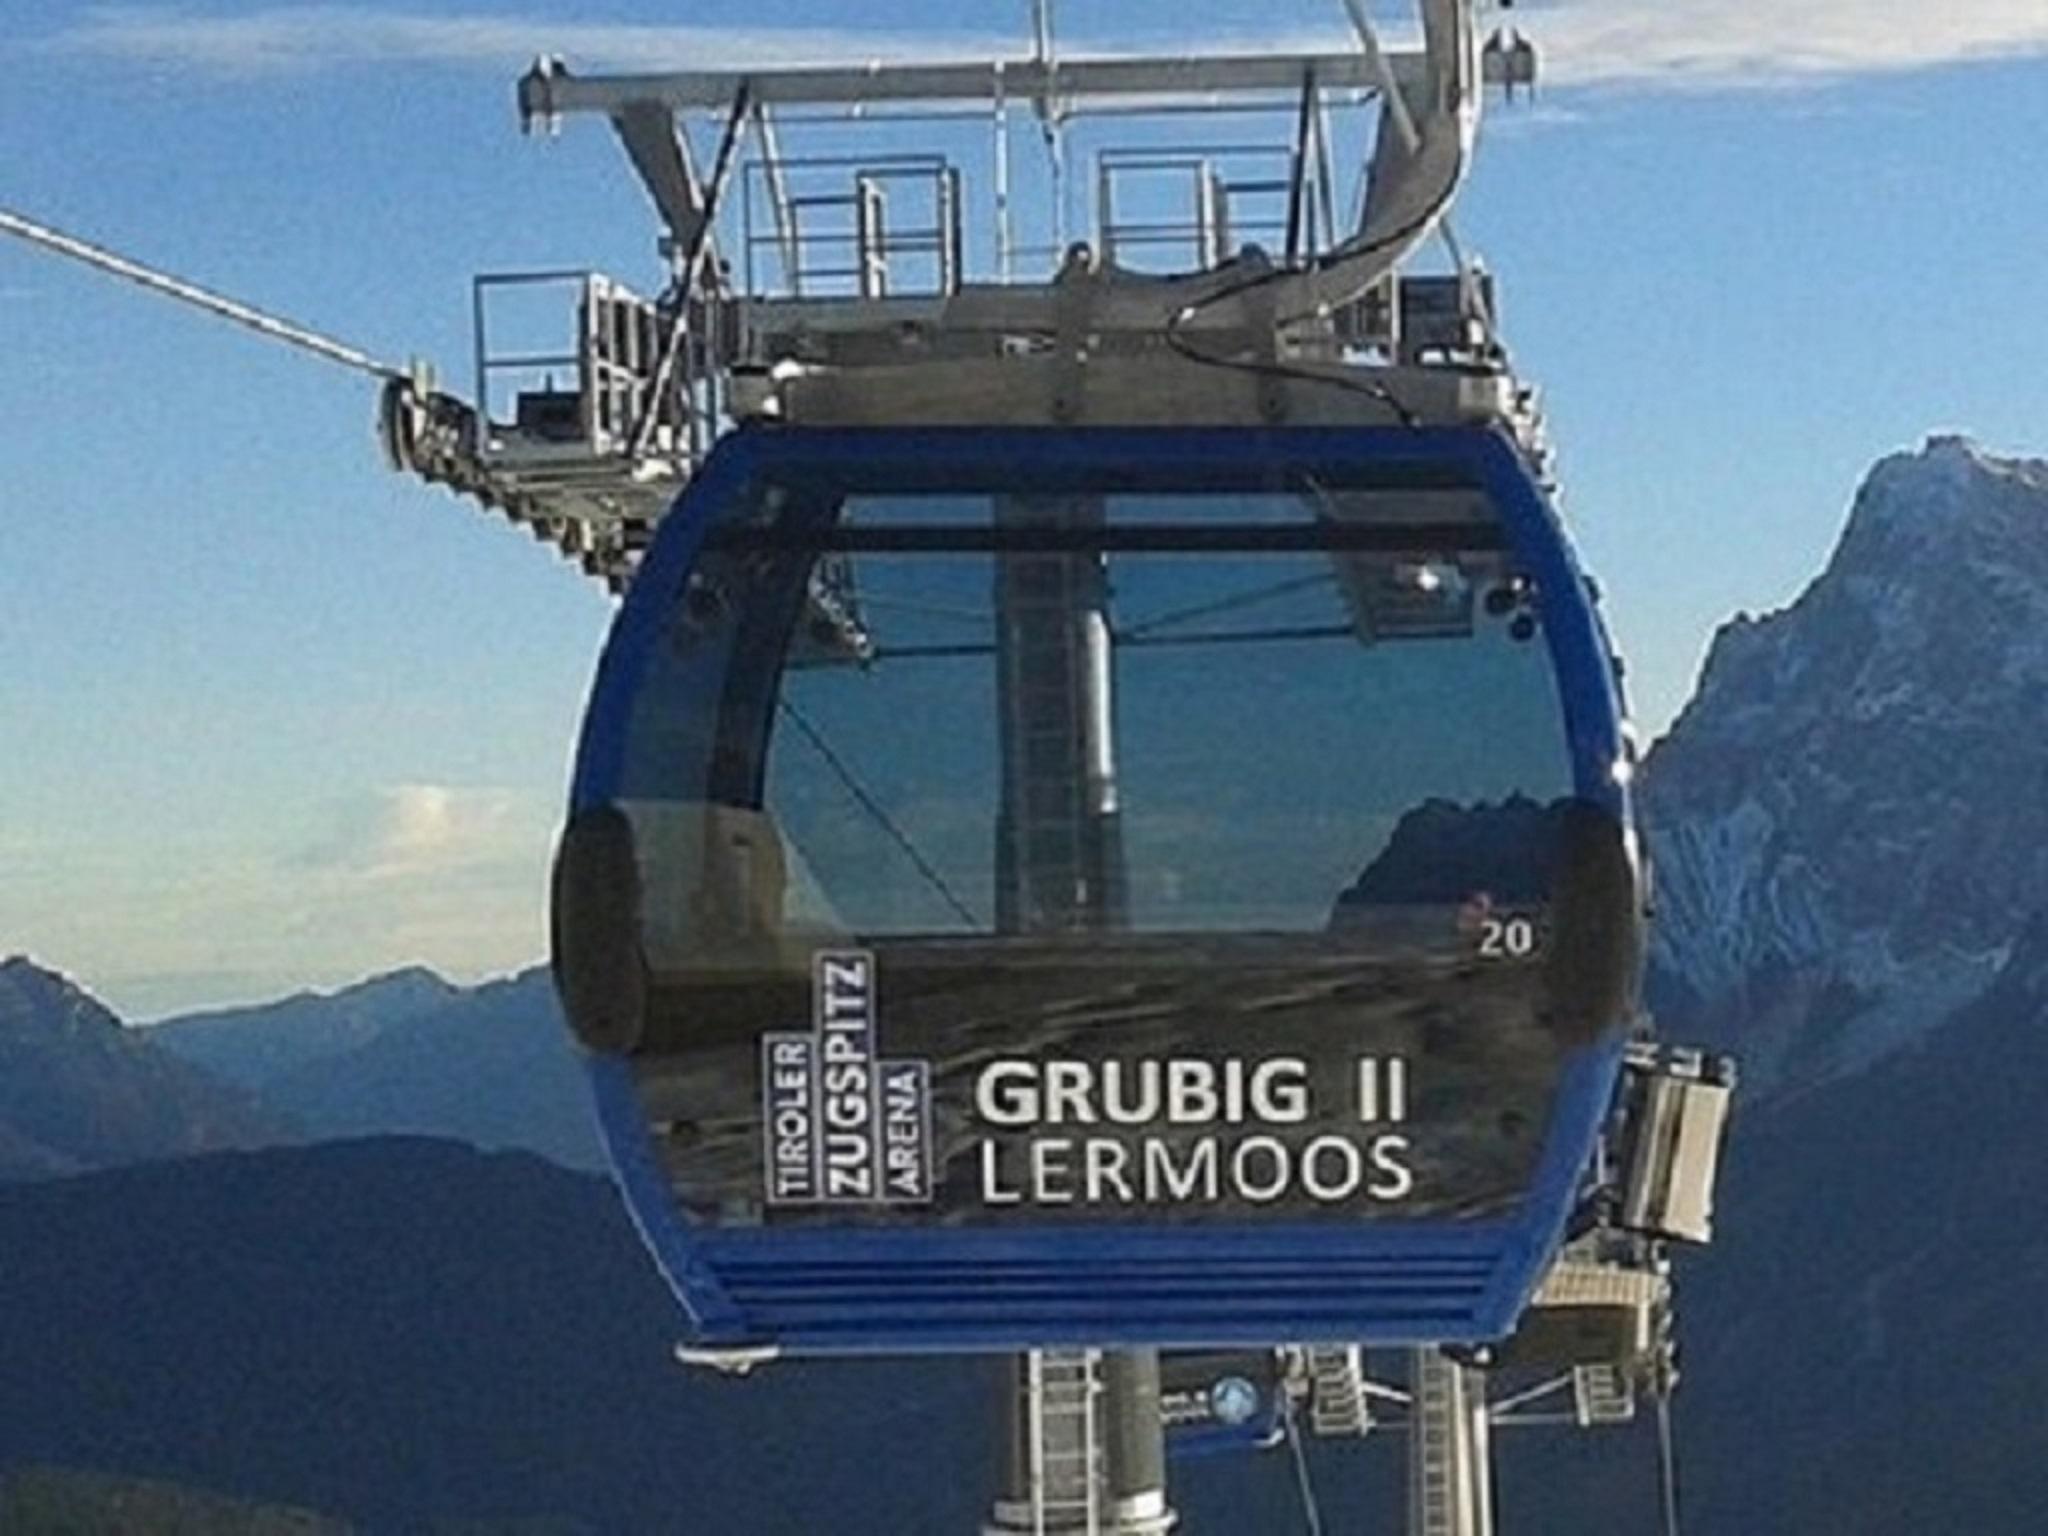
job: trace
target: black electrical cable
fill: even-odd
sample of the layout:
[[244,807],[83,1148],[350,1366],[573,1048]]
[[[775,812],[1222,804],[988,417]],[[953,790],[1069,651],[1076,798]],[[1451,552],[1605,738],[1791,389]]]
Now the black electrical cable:
[[1169,322],[1164,337],[1170,349],[1185,360],[1205,366],[1226,369],[1258,376],[1313,383],[1368,396],[1387,406],[1402,426],[1414,430],[1424,426],[1420,416],[1384,384],[1365,379],[1353,379],[1280,364],[1222,357],[1206,353],[1189,345],[1177,334],[1178,316]]
[[1335,376],[1276,363],[1222,357],[1195,347],[1181,334],[1183,327],[1203,310],[1272,284],[1333,269],[1338,264],[1369,256],[1398,245],[1421,232],[1447,211],[1464,171],[1465,157],[1461,146],[1442,195],[1414,219],[1363,247],[1348,249],[1342,245],[1300,267],[1281,267],[1249,277],[1189,303],[1170,317],[1162,335],[1169,348],[1184,359],[1205,366],[1232,369],[1257,375],[1318,383],[1367,395],[1388,406],[1404,426],[1414,429],[1423,425],[1419,416],[1384,385],[1376,381]]
[[791,702],[784,698],[778,700],[778,708],[797,728],[859,805],[894,842],[925,881],[970,929],[979,930],[984,926],[925,858],[879,802],[868,792],[817,729]]

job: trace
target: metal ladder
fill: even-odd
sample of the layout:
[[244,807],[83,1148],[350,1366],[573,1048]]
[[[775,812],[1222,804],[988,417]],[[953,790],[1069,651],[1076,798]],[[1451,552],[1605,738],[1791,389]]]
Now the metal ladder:
[[1031,1350],[1025,1364],[1031,1536],[1096,1536],[1102,1525],[1104,1474],[1098,1405],[1103,1390],[1100,1349]]
[[1493,1536],[1491,1472],[1483,1378],[1432,1347],[1413,1351],[1410,1416],[1410,1536]]
[[1632,1380],[1622,1367],[1610,1364],[1574,1366],[1572,1385],[1575,1418],[1580,1427],[1628,1423],[1635,1417],[1636,1399]]
[[1365,1390],[1363,1351],[1358,1345],[1314,1346],[1305,1350],[1309,1389],[1310,1428],[1317,1437],[1360,1437],[1372,1427]]

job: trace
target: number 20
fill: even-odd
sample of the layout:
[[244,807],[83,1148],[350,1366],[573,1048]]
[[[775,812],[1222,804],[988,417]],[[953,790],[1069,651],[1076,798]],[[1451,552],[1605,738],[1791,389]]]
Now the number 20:
[[1488,918],[1483,921],[1480,935],[1479,954],[1486,958],[1526,958],[1535,952],[1537,945],[1536,926],[1530,918],[1518,917]]

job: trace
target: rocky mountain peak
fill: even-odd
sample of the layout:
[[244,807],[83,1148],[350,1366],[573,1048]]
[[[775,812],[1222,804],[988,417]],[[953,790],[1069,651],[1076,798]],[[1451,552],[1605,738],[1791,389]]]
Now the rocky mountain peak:
[[1964,437],[1931,436],[1919,452],[1889,455],[1873,468],[1854,501],[1845,531],[1821,582],[1847,586],[1887,616],[1925,623],[1946,612],[2002,603],[2031,607],[2039,618],[2048,567],[2048,462],[1994,456]]
[[160,1050],[66,976],[21,955],[0,963],[0,1179],[54,1174],[212,1149],[267,1144],[293,1136],[291,1128],[215,1079]]
[[1770,740],[1797,737],[1822,717],[1847,716],[1867,722],[1902,709],[1922,712],[1943,705],[1965,706],[2016,686],[2048,683],[2048,462],[1994,458],[1963,437],[1935,436],[1917,453],[1892,454],[1873,467],[1855,498],[1843,533],[1825,569],[1791,606],[1762,618],[1740,613],[1717,631],[1694,698],[1671,733]]
[[0,960],[0,1037],[31,1038],[107,1030],[118,1031],[122,1026],[113,1013],[65,975],[40,965],[24,954]]
[[1761,1047],[1765,1082],[1817,1051],[1806,1068],[1826,1072],[1871,1060],[1968,1001],[1990,981],[2019,929],[2048,895],[2048,599],[2048,463],[1995,457],[1963,437],[1942,436],[1875,465],[1855,497],[1842,538],[1823,573],[1785,610],[1731,621],[1715,636],[1695,697],[1646,763],[1644,804],[1657,865],[1660,919],[1654,950],[1661,1006],[1711,1036]]

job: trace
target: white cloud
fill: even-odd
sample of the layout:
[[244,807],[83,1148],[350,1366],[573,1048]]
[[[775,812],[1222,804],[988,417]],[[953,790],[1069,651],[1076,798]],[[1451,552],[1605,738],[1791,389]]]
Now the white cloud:
[[1896,72],[1981,59],[2039,56],[2048,52],[2048,5],[2039,0],[1951,0],[1943,5],[1914,0],[1698,0],[1676,8],[1640,0],[1562,0],[1526,14],[1526,30],[1539,44],[1546,83],[1561,86],[1609,85],[1695,89],[1784,84],[1852,75]]
[[[97,6],[44,43],[50,49],[235,75],[262,75],[371,64],[483,65],[518,70],[542,52],[561,54],[586,70],[630,70],[742,67],[925,55],[936,46],[932,35],[835,29],[679,26],[565,21],[520,14],[434,16],[355,4],[276,6],[226,16],[181,7]],[[979,54],[991,42],[959,41],[957,33],[949,52]]]
[[[364,64],[482,65],[516,70],[542,51],[560,53],[585,70],[621,70],[720,67],[1022,51],[1022,30],[923,32],[578,22],[519,12],[447,16],[355,4],[273,6],[230,15],[181,6],[99,5],[43,44],[62,51],[234,75],[262,75]],[[1695,90],[1788,83],[2048,53],[2048,0],[1735,0],[1691,0],[1680,8],[1648,0],[1554,0],[1507,17],[1537,41],[1550,87],[1616,86]],[[1308,36],[1154,38],[1153,47],[1350,46],[1349,34],[1335,26]],[[1097,51],[1135,44],[1095,35],[1072,46]],[[1380,5],[1391,16],[1407,7]]]
[[418,960],[455,975],[510,968],[535,958],[544,944],[547,875],[558,810],[550,797],[498,787],[408,783],[383,788],[339,805],[328,837],[309,857],[265,882],[288,898],[268,916],[269,937],[281,950],[309,950],[348,960],[357,973]]
[[548,818],[531,796],[500,788],[411,783],[386,787],[340,805],[329,834],[307,851],[307,867],[333,874],[378,881],[445,875],[527,854],[547,836]]
[[551,795],[498,788],[413,783],[364,792],[332,805],[311,841],[201,822],[146,841],[74,827],[0,838],[0,954],[20,950],[81,976],[125,1013],[142,1018],[197,1005],[274,996],[307,984],[334,985],[403,965],[423,962],[456,979],[471,980],[528,965],[545,955],[548,869],[559,810]]

